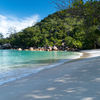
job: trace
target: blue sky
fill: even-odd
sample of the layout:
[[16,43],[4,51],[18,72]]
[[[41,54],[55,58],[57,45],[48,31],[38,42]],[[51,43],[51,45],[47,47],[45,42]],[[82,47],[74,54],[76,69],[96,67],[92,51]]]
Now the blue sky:
[[50,14],[54,13],[56,11],[53,4],[49,2],[52,0],[0,0],[0,33],[2,33],[5,37],[11,33],[12,31],[12,34],[15,30],[17,32],[22,30],[27,27],[33,26],[34,24]]
[[56,12],[55,11],[53,4],[50,3],[51,0],[0,0],[0,14],[6,15],[10,15],[19,17],[23,17],[30,16],[35,14],[39,14],[41,18],[43,18],[49,14],[54,13],[52,12]]

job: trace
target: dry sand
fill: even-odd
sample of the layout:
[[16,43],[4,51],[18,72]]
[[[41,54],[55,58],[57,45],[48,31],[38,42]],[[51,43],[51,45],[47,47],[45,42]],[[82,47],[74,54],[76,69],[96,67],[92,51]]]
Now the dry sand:
[[[100,57],[96,57],[90,58],[90,57],[88,58],[81,59],[79,60],[75,60],[71,62],[67,62],[59,66],[52,68],[43,70],[40,72],[16,81],[8,83],[4,85],[0,86],[0,100],[100,100]],[[87,54],[85,50],[85,52],[85,57]]]

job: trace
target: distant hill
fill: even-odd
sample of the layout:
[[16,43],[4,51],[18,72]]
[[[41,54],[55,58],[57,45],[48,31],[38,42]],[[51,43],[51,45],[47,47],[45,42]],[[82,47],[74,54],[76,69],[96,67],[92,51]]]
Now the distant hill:
[[35,25],[36,26],[26,28],[21,32],[15,33],[17,34],[10,35],[10,37],[5,40],[8,42],[10,42],[13,47],[19,47],[23,48],[34,47],[54,46],[55,44],[59,49],[62,45],[65,47],[81,49],[86,49],[99,48],[100,46],[100,3],[99,1],[96,1],[92,2],[88,2],[81,6],[67,9],[62,11],[59,11],[45,18],[40,22]]

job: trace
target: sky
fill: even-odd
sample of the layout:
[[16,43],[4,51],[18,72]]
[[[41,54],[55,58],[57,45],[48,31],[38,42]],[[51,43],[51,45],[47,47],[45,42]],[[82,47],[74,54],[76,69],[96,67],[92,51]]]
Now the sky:
[[56,11],[53,4],[52,5],[51,0],[0,0],[0,33],[2,33],[6,38],[9,34],[9,32],[10,34],[12,30],[12,34],[15,30],[17,32],[22,30],[27,27],[33,26],[36,22],[38,22],[50,14],[54,13]]

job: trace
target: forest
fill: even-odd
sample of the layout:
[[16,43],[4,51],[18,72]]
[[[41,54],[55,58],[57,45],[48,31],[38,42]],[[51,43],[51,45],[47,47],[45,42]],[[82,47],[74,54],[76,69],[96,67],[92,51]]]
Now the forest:
[[100,48],[100,1],[94,1],[92,0],[84,2],[81,0],[77,0],[74,2],[70,4],[67,8],[61,9],[53,14],[49,15],[45,18],[31,27],[29,27],[17,33],[12,34],[8,37],[7,38],[3,38],[2,34],[0,34],[0,45],[6,44],[7,43],[11,44],[11,48],[23,48],[23,49],[31,47],[36,47],[34,48],[43,47],[56,46],[60,49],[63,45],[64,48],[69,47],[67,48],[83,49],[91,49]]

